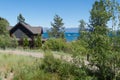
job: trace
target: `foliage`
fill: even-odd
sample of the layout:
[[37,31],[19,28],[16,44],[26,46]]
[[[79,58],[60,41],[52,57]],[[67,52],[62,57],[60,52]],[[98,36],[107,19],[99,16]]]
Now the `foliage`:
[[0,18],[0,47],[5,49],[5,47],[9,45],[9,41],[8,40],[10,39],[8,35],[7,26],[8,28],[9,24],[7,20],[1,17]]
[[18,45],[17,40],[14,38],[10,38],[10,36],[8,35],[4,36],[6,35],[1,35],[0,38],[0,48],[4,49],[8,47],[12,48],[16,48]]
[[[12,46],[10,45],[13,45],[12,41],[13,41],[11,37],[10,39],[9,32],[7,29],[7,28],[9,25],[8,21],[5,19],[1,17],[0,18],[0,48],[6,49],[4,48],[9,47],[14,47]],[[14,45],[15,47],[16,43],[14,41]],[[15,41],[17,40],[13,40]]]
[[15,73],[16,76],[17,72],[15,71],[20,70],[22,69],[20,68],[24,66],[24,65],[28,66],[32,66],[32,63],[36,61],[36,59],[31,57],[22,56],[18,55],[20,56],[8,54],[2,53],[0,55],[0,64],[1,62],[0,67],[0,78],[2,78],[2,80],[3,80],[3,77],[7,77],[5,78],[9,77],[10,73]]
[[86,73],[84,68],[81,68],[75,65],[65,61],[63,61],[59,59],[54,58],[52,54],[50,53],[46,53],[45,58],[44,58],[40,68],[46,72],[55,73],[57,73],[59,77],[60,80],[91,80],[94,78],[89,76],[88,77],[87,73]]
[[88,44],[84,41],[82,40],[76,40],[78,41],[71,42],[71,48],[74,56],[74,53],[77,53],[79,55],[85,55],[86,51],[87,51],[86,48]]
[[11,40],[10,45],[11,48],[17,48],[18,46],[18,42],[14,36]]
[[0,18],[0,35],[4,35],[8,34],[7,27],[9,26],[9,22],[5,19],[1,17]]
[[54,56],[50,53],[46,53],[44,59],[43,60],[43,64],[41,64],[41,69],[44,69],[46,73],[47,72],[48,72],[52,73],[57,72],[58,68],[59,67],[61,62],[60,61],[59,59],[54,59]]
[[4,49],[10,45],[10,40],[9,42],[8,38],[11,39],[7,36],[1,35],[0,38],[0,48]]
[[[60,80],[58,76],[57,75],[57,74],[46,72],[42,69],[41,68],[41,60],[37,59],[35,60],[33,60],[30,65],[26,64],[28,65],[24,64],[20,66],[19,67],[19,68],[15,70],[15,74],[16,72],[17,74],[16,73],[13,79],[14,80]],[[50,67],[52,68],[53,67],[54,69],[54,66]],[[48,61],[50,61],[53,59],[51,58],[52,59]],[[46,60],[48,58],[47,56]]]
[[54,17],[54,23],[51,23],[52,28],[49,30],[48,31],[49,37],[58,38],[64,38],[64,29],[63,24],[64,26],[63,20],[60,16],[56,15]]
[[29,42],[27,37],[26,37],[24,38],[23,39],[23,47],[25,48],[29,47]]
[[90,33],[90,35],[91,33],[90,38],[88,45],[89,44],[88,48],[89,46],[90,59],[89,61],[91,66],[95,66],[97,67],[97,71],[96,69],[94,73],[93,71],[93,75],[95,75],[98,79],[99,80],[113,80],[115,76],[114,74],[117,73],[113,70],[113,66],[111,66],[117,64],[111,61],[111,58],[112,60],[115,56],[115,52],[114,55],[112,51],[111,49],[112,49],[111,45],[110,41],[111,42],[109,37],[107,35],[108,32],[107,25],[106,25],[108,21],[109,21],[111,16],[110,15],[108,11],[107,13],[106,7],[103,0],[99,0],[101,1],[96,1],[94,4],[92,9],[90,13],[91,13],[91,17],[90,20],[91,26],[93,29],[94,30]]
[[42,46],[42,44],[41,35],[39,35],[34,39],[35,47],[37,48],[41,48]]
[[50,50],[57,51],[61,51],[65,49],[66,47],[66,41],[63,39],[59,39],[51,38],[49,39],[44,43],[43,48],[45,50]]
[[25,18],[21,15],[23,14],[19,14],[19,16],[17,18],[18,22],[25,22]]
[[109,21],[111,16],[110,16],[109,12],[106,11],[106,8],[103,2],[103,0],[98,1],[100,2],[96,1],[95,2],[91,11],[90,10],[91,17],[90,15],[90,20],[91,26],[94,30],[96,26],[103,27],[100,29],[103,29],[101,33],[99,30],[100,33],[105,34],[106,34],[107,29],[107,25],[106,25],[108,21]]
[[120,23],[120,6],[118,2],[116,1],[118,0],[104,0],[105,6],[106,6],[106,10],[110,13],[111,17],[110,19],[111,23],[110,23],[111,25],[110,28],[111,26],[113,31],[117,29],[116,27],[118,27],[119,29]]
[[86,27],[85,29],[86,25],[86,24],[84,20],[80,20],[79,22],[80,22],[79,28],[79,32],[80,36],[77,38],[80,39],[82,38],[83,39],[86,32]]

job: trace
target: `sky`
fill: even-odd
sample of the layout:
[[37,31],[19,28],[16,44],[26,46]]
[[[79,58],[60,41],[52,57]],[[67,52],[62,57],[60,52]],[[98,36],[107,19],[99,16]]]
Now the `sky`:
[[53,22],[53,19],[56,14],[60,16],[62,19],[63,17],[64,26],[67,28],[71,28],[78,27],[79,23],[79,20],[83,19],[87,22],[89,22],[90,13],[89,13],[95,0],[0,0],[0,17],[2,17],[8,20],[11,26],[14,26],[17,22],[17,16],[21,13],[25,19],[25,23],[26,22],[31,25],[34,26],[42,26],[44,28],[50,28],[51,26],[51,22]]

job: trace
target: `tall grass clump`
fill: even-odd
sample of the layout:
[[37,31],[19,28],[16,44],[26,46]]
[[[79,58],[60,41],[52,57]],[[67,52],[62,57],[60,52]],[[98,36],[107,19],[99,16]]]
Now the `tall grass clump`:
[[3,78],[7,78],[10,74],[11,73],[17,74],[17,72],[15,72],[21,68],[21,67],[25,65],[29,66],[33,66],[32,65],[36,60],[36,58],[28,57],[24,56],[20,56],[9,54],[0,54],[0,77]]

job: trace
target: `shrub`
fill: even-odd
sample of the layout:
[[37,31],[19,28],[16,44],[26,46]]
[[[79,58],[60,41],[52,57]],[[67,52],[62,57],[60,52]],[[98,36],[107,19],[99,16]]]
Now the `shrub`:
[[57,72],[59,65],[60,67],[61,61],[59,59],[55,59],[53,55],[50,53],[46,53],[44,57],[43,61],[41,65],[41,70],[42,68],[45,72],[49,72],[53,73]]
[[29,47],[29,42],[26,36],[24,39],[23,37],[23,47],[25,48]]
[[51,38],[52,39],[48,39],[44,44],[42,48],[45,50],[59,51],[62,51],[66,53],[75,54],[75,53],[85,55],[87,52],[87,48],[86,50],[87,44],[85,41],[81,40],[79,40],[71,42],[67,42],[63,39],[59,39]]
[[0,48],[6,49],[5,48],[10,46],[11,44],[11,39],[8,35],[4,36],[6,35],[1,35],[0,38]]
[[43,48],[44,50],[48,49],[47,50],[60,51],[64,50],[66,47],[66,41],[63,39],[58,39],[52,38],[50,39],[49,39],[44,43]]
[[42,46],[42,44],[41,35],[38,35],[34,40],[35,45],[34,46],[34,47],[39,48],[43,47]]
[[8,47],[13,48],[19,47],[18,46],[18,42],[15,37],[11,39],[10,46]]
[[93,80],[91,79],[95,80],[94,77],[92,77],[87,74],[87,70],[83,67],[81,67],[74,65],[77,63],[72,63],[64,61],[63,61],[59,59],[54,58],[54,56],[50,53],[46,53],[46,54],[41,64],[40,65],[40,69],[44,71],[45,71],[45,73],[57,74],[59,77],[58,76],[59,80]]

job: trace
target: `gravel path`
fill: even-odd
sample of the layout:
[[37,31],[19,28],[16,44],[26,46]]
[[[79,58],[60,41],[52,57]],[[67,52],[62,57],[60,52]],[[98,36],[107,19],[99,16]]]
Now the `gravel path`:
[[12,54],[19,55],[30,56],[38,58],[43,58],[44,57],[43,53],[39,52],[29,52],[21,50],[0,50],[0,53],[7,54]]
[[[31,51],[30,53],[30,51],[18,50],[14,50],[10,49],[12,50],[8,49],[4,50],[0,49],[0,53],[3,54],[13,54],[17,55],[30,56],[38,58],[44,58],[44,53],[42,52],[35,52]],[[62,59],[68,61],[72,60],[71,59],[71,57],[67,55],[61,56],[63,55],[53,53],[54,57],[57,58]]]

